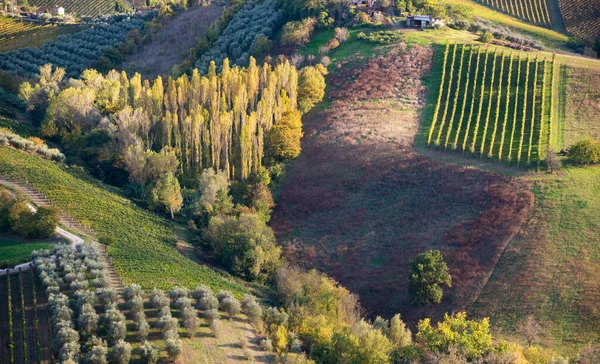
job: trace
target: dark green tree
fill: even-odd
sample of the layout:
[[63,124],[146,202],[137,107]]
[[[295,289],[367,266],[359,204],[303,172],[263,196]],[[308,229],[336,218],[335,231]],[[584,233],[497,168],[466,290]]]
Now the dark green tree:
[[443,291],[440,285],[444,284],[450,288],[452,285],[452,279],[447,265],[444,261],[440,250],[431,250],[417,256],[415,260],[410,263],[411,269],[409,279],[409,292],[412,298],[415,303],[423,304],[440,303],[443,296]]

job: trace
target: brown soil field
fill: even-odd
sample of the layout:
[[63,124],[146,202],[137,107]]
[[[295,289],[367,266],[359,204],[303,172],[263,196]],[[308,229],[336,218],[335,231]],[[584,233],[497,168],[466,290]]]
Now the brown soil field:
[[[441,318],[443,313],[465,309],[474,301],[490,275],[508,241],[517,233],[534,200],[528,184],[509,177],[434,160],[419,155],[412,149],[427,91],[421,80],[427,77],[433,55],[432,49],[417,46],[407,49],[401,47],[358,66],[340,69],[328,76],[330,104],[325,111],[315,110],[304,119],[303,153],[288,168],[286,181],[278,193],[278,203],[272,221],[273,227],[284,244],[286,256],[295,264],[325,271],[359,296],[364,309],[371,317],[375,313],[388,317],[399,312],[412,324],[425,316]],[[409,262],[420,253],[430,249],[441,249],[453,277],[453,288],[447,289],[442,305],[415,308],[408,296],[408,278]]]
[[222,6],[213,5],[198,7],[188,10],[174,17],[163,26],[156,29],[150,36],[150,40],[140,49],[135,52],[123,63],[122,68],[127,71],[138,72],[145,78],[155,78],[159,75],[168,75],[172,67],[180,63],[188,57],[190,48],[194,47],[197,40],[204,34],[211,22],[219,18],[224,9]]

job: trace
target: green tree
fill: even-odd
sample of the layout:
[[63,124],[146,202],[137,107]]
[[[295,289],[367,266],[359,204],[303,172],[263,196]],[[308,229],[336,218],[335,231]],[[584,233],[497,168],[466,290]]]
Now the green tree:
[[312,66],[305,67],[300,71],[298,83],[298,108],[302,114],[304,114],[311,110],[316,104],[322,101],[325,94],[325,89],[326,85],[324,76],[322,75],[326,74],[326,69],[320,65]]
[[181,192],[180,184],[173,174],[169,172],[157,181],[151,193],[151,197],[152,203],[164,206],[170,213],[172,218],[174,219],[174,214],[180,211],[183,203],[183,198]]
[[270,129],[267,135],[266,146],[266,154],[271,160],[278,161],[295,158],[301,153],[301,145],[300,141],[303,135],[302,128],[301,114],[296,109],[285,113],[279,122]]
[[440,250],[431,250],[419,255],[415,260],[410,263],[411,269],[409,279],[409,292],[414,302],[422,304],[440,303],[443,296],[443,291],[440,285],[444,284],[450,288],[452,285],[452,280],[447,265],[444,261]]
[[422,320],[418,323],[417,341],[430,350],[437,353],[448,353],[452,347],[465,354],[469,360],[473,360],[481,358],[492,350],[492,337],[489,331],[490,327],[488,318],[485,318],[480,321],[468,320],[465,312],[460,312],[452,316],[446,314],[443,321],[439,322],[436,327],[433,327],[429,318]]
[[590,138],[587,138],[573,145],[570,149],[568,155],[572,160],[579,164],[586,165],[592,164],[596,164],[600,162],[600,143]]
[[52,236],[55,232],[57,226],[59,222],[59,211],[57,208],[49,206],[39,206],[36,212],[33,216],[33,231],[34,237],[42,238],[46,238]]

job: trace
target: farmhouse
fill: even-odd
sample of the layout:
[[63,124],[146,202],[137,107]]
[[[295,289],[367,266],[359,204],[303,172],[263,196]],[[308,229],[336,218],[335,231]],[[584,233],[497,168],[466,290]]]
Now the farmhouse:
[[352,5],[354,6],[361,7],[359,6],[373,7],[375,4],[375,0],[351,0]]
[[140,7],[136,9],[136,14],[139,15],[144,16],[150,13],[154,12],[158,12],[160,9],[160,7],[156,6],[152,6],[154,7]]
[[427,15],[416,15],[412,16],[407,16],[407,27],[427,28],[437,26],[444,26],[445,24],[444,20],[439,18],[435,18],[431,16]]
[[36,10],[36,15],[40,15],[46,13],[48,13],[54,16],[58,15],[61,16],[65,15],[65,9],[60,6],[56,5],[52,7],[41,7]]

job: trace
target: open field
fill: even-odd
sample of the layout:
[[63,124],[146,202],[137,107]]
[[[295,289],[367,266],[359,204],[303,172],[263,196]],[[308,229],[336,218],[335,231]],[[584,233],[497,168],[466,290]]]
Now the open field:
[[19,264],[24,263],[30,260],[31,252],[35,250],[51,248],[50,247],[54,244],[50,242],[40,242],[16,240],[9,238],[4,238],[0,236],[0,269],[9,267],[13,267]]
[[89,16],[96,17],[114,12],[115,8],[115,1],[111,0],[32,0],[28,2],[32,6],[40,7],[45,6],[53,6],[58,5],[65,8],[65,13],[80,16]]
[[26,47],[37,47],[43,45],[46,41],[54,39],[60,35],[67,34],[81,30],[83,28],[78,25],[68,25],[38,24],[4,17],[0,17],[0,52]]
[[536,25],[547,27],[551,27],[551,20],[549,10],[548,12],[547,0],[478,0],[478,2],[499,11],[503,12],[520,19]]
[[585,39],[592,39],[600,35],[600,0],[558,0],[563,19],[568,32],[578,37]]
[[57,206],[76,220],[90,227],[99,235],[112,236],[116,242],[113,246],[106,247],[115,267],[125,284],[137,283],[146,288],[158,287],[170,289],[174,285],[184,285],[192,288],[199,284],[205,284],[218,291],[222,289],[229,290],[239,296],[246,290],[242,287],[231,282],[205,266],[198,265],[179,254],[174,247],[176,240],[175,234],[170,223],[136,206],[130,201],[103,188],[81,173],[74,170],[64,170],[57,164],[30,154],[0,146],[0,175],[7,178],[22,181],[27,181]]
[[173,66],[180,64],[189,54],[189,49],[194,47],[196,42],[206,31],[211,23],[220,17],[225,7],[221,6],[216,5],[212,6],[200,6],[183,12],[169,20],[166,25],[159,28],[153,33],[149,35],[150,40],[138,50],[128,57],[121,67],[129,72],[140,72],[144,78],[154,79],[159,75],[165,75],[169,73]]
[[561,136],[561,146],[567,147],[581,140],[585,135],[596,139],[600,138],[600,87],[600,71],[593,68],[574,67],[570,65],[565,65],[561,68],[560,79],[561,91],[560,116],[563,126]]
[[492,325],[508,335],[514,334],[515,325],[526,316],[530,314],[541,320],[544,330],[542,342],[558,351],[573,356],[578,348],[591,341],[596,342],[599,338],[600,313],[597,308],[600,303],[600,273],[597,261],[600,251],[597,241],[597,233],[600,228],[600,220],[597,213],[600,203],[597,184],[600,174],[600,169],[594,168],[570,168],[564,171],[564,177],[549,177],[535,183],[535,206],[526,223],[516,238],[509,243],[488,284],[471,310],[472,315],[490,317]]
[[555,69],[552,60],[534,58],[502,50],[447,43],[443,55],[442,70],[439,82],[430,86],[438,93],[431,92],[432,97],[438,97],[430,125],[424,120],[423,128],[428,128],[427,145],[450,151],[455,150],[491,160],[507,161],[515,165],[529,165],[544,158],[546,148],[553,139],[551,132],[554,128],[550,125],[552,108],[552,73]]
[[[0,279],[0,362],[7,363],[39,362],[44,363],[51,363],[51,331],[48,322],[48,310],[46,304],[47,298],[43,289],[38,288],[32,271],[28,271],[1,277]],[[11,325],[12,329],[8,330]]]
[[[357,294],[369,314],[388,317],[398,312],[412,324],[422,317],[440,318],[444,313],[459,310],[475,299],[508,239],[517,232],[532,202],[527,183],[521,183],[511,178],[436,161],[416,155],[411,147],[419,126],[419,112],[425,101],[425,87],[419,82],[431,66],[432,48],[415,46],[406,51],[397,50],[375,58],[358,67],[348,67],[330,75],[329,107],[306,117],[302,155],[290,165],[286,181],[280,192],[272,224],[284,244],[287,257],[294,263],[323,270]],[[449,263],[455,284],[439,307],[418,308],[411,305],[407,294],[409,261],[426,249],[440,249]]]

